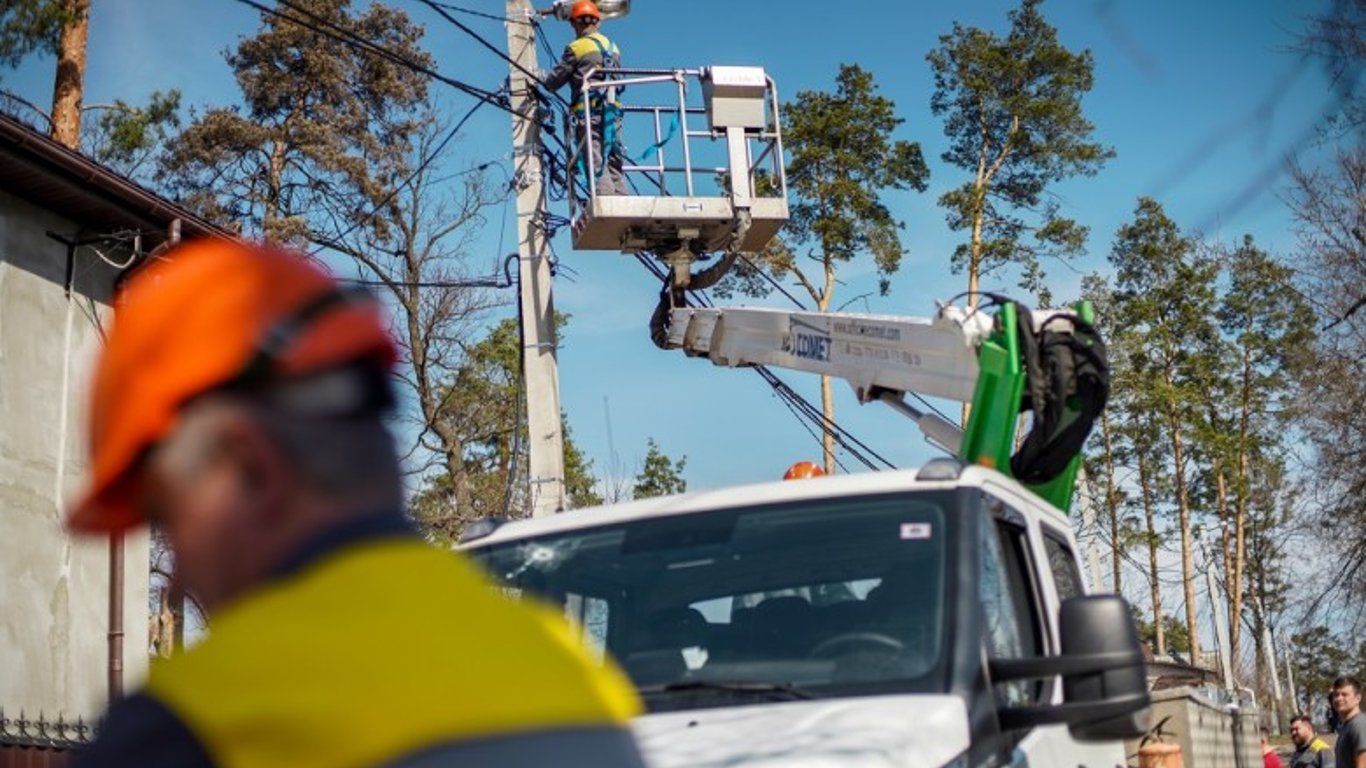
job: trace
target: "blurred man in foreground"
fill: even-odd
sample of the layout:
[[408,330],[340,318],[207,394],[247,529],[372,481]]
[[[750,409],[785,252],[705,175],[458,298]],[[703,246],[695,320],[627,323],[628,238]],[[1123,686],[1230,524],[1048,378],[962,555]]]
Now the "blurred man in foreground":
[[543,765],[642,766],[625,724],[638,705],[618,671],[590,663],[558,617],[498,597],[460,556],[427,546],[404,521],[398,461],[381,416],[392,401],[388,372],[397,355],[375,302],[345,290],[293,253],[218,241],[181,246],[133,277],[123,295],[94,383],[90,436],[93,482],[67,521],[74,532],[109,533],[147,522],[161,526],[174,552],[178,575],[211,615],[211,629],[204,643],[154,668],[145,690],[111,706],[96,740],[76,762],[76,766],[529,766]]

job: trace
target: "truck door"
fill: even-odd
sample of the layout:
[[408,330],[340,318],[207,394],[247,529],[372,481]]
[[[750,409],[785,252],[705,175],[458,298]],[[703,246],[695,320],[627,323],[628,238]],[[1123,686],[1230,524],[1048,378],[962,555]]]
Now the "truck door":
[[[1032,574],[1028,524],[1023,514],[989,495],[986,500],[988,515],[979,528],[978,595],[981,604],[985,650],[989,659],[1007,659],[1034,656],[1044,653],[1045,635],[1038,584]],[[1011,681],[994,686],[994,699],[997,707],[1030,705],[1044,701],[1051,685],[1035,681]],[[1025,731],[1002,732],[997,751],[1003,764],[1019,764],[1026,755],[1018,748],[1029,733]]]
[[[1034,570],[1040,584],[1045,587],[1042,601],[1051,618],[1046,626],[1052,627],[1049,653],[1058,653],[1056,631],[1056,615],[1062,600],[1085,593],[1079,564],[1069,535],[1046,520],[1037,524],[1038,540],[1032,549],[1040,566]],[[1125,764],[1122,743],[1102,743],[1080,742],[1073,738],[1065,725],[1037,727],[1023,737],[1018,748],[1031,765],[1064,765],[1088,768],[1109,768]],[[1061,687],[1055,680],[1048,684],[1050,702],[1062,703]]]

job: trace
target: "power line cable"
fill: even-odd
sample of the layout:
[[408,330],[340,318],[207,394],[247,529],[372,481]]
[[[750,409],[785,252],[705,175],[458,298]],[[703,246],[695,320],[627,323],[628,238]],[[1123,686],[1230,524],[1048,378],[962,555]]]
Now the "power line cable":
[[[485,37],[445,12],[445,5],[434,0],[417,0],[436,12],[444,19],[472,38],[482,46],[519,71],[535,83],[556,102],[555,106],[559,112],[567,109],[569,105],[567,100],[557,92],[551,89],[539,75],[518,63],[502,50],[488,41]],[[552,128],[549,132],[555,142],[567,156],[568,148],[554,132]],[[526,23],[532,23],[537,33],[543,35],[540,27],[532,22]],[[554,58],[552,50],[549,58]]]
[[793,295],[779,282],[765,271],[760,265],[756,263],[744,254],[740,254],[740,258],[747,266],[758,274],[767,282],[787,298],[796,306],[803,311],[807,311],[807,307],[797,298]]
[[[800,411],[804,413],[807,420],[819,426],[824,434],[829,434],[839,446],[870,470],[876,471],[880,469],[874,462],[874,458],[893,470],[897,467],[882,457],[835,422],[825,417],[823,413],[765,366],[756,366],[755,370],[779,395],[790,402]],[[865,451],[873,457],[865,456]]]
[[[751,367],[789,407],[799,419],[818,426],[822,432],[830,434],[843,449],[870,469],[878,470],[873,458],[894,469],[895,465],[878,454],[846,429],[832,420],[826,419],[822,412],[764,366]],[[637,260],[658,279],[663,281],[666,276],[662,268],[642,253],[635,253]],[[709,307],[713,306],[709,297],[703,291],[688,291],[700,306]]]
[[556,58],[555,52],[543,28],[540,24],[535,24],[534,29],[535,34],[549,60],[554,61]]
[[[494,103],[506,112],[517,114],[500,92],[488,91],[448,77],[426,66],[391,51],[286,0],[277,0],[281,5],[314,21],[310,24],[259,3],[254,0],[236,0],[263,13],[292,22],[342,43],[371,53],[480,99],[479,106],[485,103]],[[489,42],[481,35],[449,14],[445,5],[431,0],[419,0],[445,19],[533,81],[549,91],[543,80],[535,73],[525,68]],[[866,450],[866,446],[837,424],[820,414],[823,431],[832,434],[840,445],[871,468],[876,468],[869,460],[846,442],[846,436]],[[765,379],[778,393],[799,409],[814,414],[814,407],[774,375],[765,370]],[[455,281],[449,283],[434,281],[418,285],[458,287],[466,283]],[[560,94],[550,91],[557,101],[567,104]],[[348,234],[363,223],[363,218],[344,234]],[[390,193],[389,199],[406,185],[406,182]],[[563,142],[551,131],[551,136],[565,149]],[[889,466],[895,466],[878,455],[878,459]],[[454,129],[443,142],[450,140],[454,134]],[[462,12],[471,12],[467,9],[450,8]],[[473,108],[460,123],[473,113]],[[318,24],[326,25],[332,29],[324,28]],[[573,181],[576,187],[578,180],[574,177]],[[330,247],[339,246],[324,242]],[[567,175],[566,183],[573,177]],[[489,281],[476,281],[482,284]]]
[[518,63],[505,52],[491,43],[481,35],[448,13],[441,4],[432,0],[417,0],[432,9],[450,23],[471,37],[477,42],[516,69],[567,106],[567,102],[558,93],[551,91],[539,75]]
[[[422,160],[416,168],[401,183],[397,185],[360,218],[355,221],[343,232],[330,240],[338,243],[372,219],[404,189],[410,186],[417,177],[438,157],[443,153],[446,147],[455,137],[468,120],[484,105],[491,102],[485,100],[479,100],[466,113]],[[467,173],[483,170],[499,161],[489,161],[462,172]],[[320,244],[319,248],[312,251],[309,255],[317,255],[325,247],[332,247]],[[314,237],[309,239],[318,242]]]
[[435,5],[445,9],[474,16],[501,22],[516,21],[502,15],[496,15],[450,4],[437,2]]
[[488,100],[509,113],[513,112],[510,104],[501,102],[496,91],[489,91],[449,77],[427,66],[409,59],[345,29],[326,19],[293,4],[288,0],[276,0],[281,5],[315,22],[311,24],[306,20],[282,12],[276,8],[271,8],[253,0],[234,0],[258,11],[295,24],[349,46],[378,56],[405,68],[451,87],[473,97]]
[[340,278],[339,281],[351,284],[372,287],[388,287],[445,288],[495,288],[500,289],[512,287],[515,283],[511,273],[511,264],[517,260],[517,254],[510,254],[504,258],[501,277],[497,274],[487,277],[462,280],[398,281],[358,278]]
[[[797,408],[795,404],[779,393],[775,393],[780,401],[796,419],[799,424],[804,428],[816,443],[821,444],[821,437],[817,433],[809,421]],[[835,462],[841,470],[847,474],[848,470],[844,463],[836,455]]]

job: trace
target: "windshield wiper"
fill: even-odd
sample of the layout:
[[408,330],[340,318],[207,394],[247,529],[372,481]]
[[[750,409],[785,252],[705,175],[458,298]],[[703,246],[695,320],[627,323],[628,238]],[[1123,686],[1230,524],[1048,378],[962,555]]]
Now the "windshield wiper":
[[638,689],[641,694],[646,695],[694,691],[712,691],[747,694],[771,697],[777,696],[783,699],[797,699],[806,700],[818,698],[816,694],[788,683],[740,680],[683,680],[660,685],[645,686]]

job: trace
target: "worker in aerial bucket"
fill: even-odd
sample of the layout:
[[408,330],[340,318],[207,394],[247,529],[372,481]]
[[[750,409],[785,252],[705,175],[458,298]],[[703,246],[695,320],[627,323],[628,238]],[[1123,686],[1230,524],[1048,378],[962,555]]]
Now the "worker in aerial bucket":
[[174,555],[177,577],[210,615],[210,630],[197,646],[154,665],[144,689],[111,705],[94,742],[77,754],[72,766],[522,766],[571,765],[644,768],[626,722],[640,710],[630,684],[611,662],[594,663],[563,618],[547,608],[509,601],[461,554],[429,545],[405,518],[401,470],[384,417],[393,400],[390,369],[399,356],[378,301],[343,289],[300,254],[222,240],[181,245],[133,275],[120,295],[111,332],[97,364],[90,413],[91,482],[66,521],[72,531],[107,536],[150,523],[160,526]]
[[[620,53],[618,47],[599,30],[602,14],[593,0],[577,0],[570,9],[569,18],[577,37],[565,47],[561,61],[544,79],[545,85],[555,91],[567,84],[572,84],[571,110],[574,138],[580,158],[572,172],[586,171],[589,164],[582,159],[585,141],[591,154],[593,171],[595,175],[594,188],[597,195],[630,195],[623,172],[624,158],[620,135],[622,119],[622,111],[617,88],[595,89],[585,97],[584,83],[591,73],[594,80],[601,80],[604,73],[620,68]],[[585,119],[591,122],[592,130],[586,130]]]

